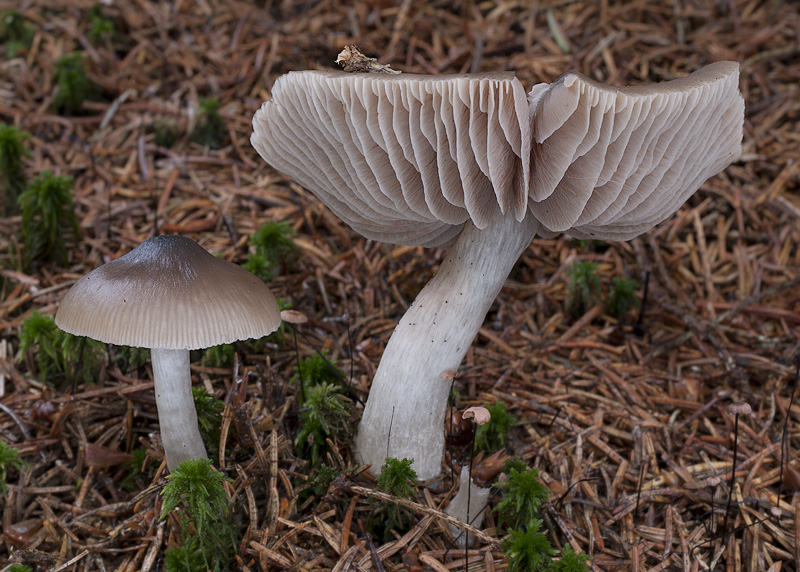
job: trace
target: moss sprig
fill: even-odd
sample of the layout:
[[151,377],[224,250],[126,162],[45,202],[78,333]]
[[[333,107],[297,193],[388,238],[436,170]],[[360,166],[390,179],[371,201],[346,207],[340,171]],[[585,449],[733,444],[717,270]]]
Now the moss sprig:
[[312,464],[316,464],[321,454],[327,446],[327,439],[341,440],[351,437],[353,426],[349,419],[353,413],[353,402],[343,394],[341,386],[324,382],[308,388],[305,394],[304,410],[300,415],[300,421],[301,429],[294,443],[303,450],[309,453]]
[[621,319],[632,309],[639,307],[640,301],[635,292],[641,287],[636,280],[629,280],[618,277],[614,277],[609,288],[609,295],[606,302],[605,310],[607,314],[617,319]]
[[62,374],[72,379],[77,374],[81,374],[81,381],[88,383],[92,381],[99,368],[105,354],[105,347],[102,343],[92,339],[67,333],[57,327],[52,316],[41,314],[35,309],[32,314],[23,321],[20,336],[20,354],[22,359],[32,348],[37,348],[36,358],[40,379],[51,384],[54,377]]
[[84,101],[95,95],[97,90],[95,85],[88,79],[85,69],[85,60],[81,54],[63,55],[57,62],[55,68],[55,82],[58,88],[53,101],[53,109],[59,114],[72,115],[79,112]]
[[11,447],[8,443],[0,439],[0,496],[7,499],[7,478],[8,470],[13,468],[19,471],[23,469],[26,465],[16,448]]
[[72,185],[72,176],[56,176],[46,170],[31,181],[26,190],[19,196],[18,201],[22,214],[22,236],[24,244],[24,257],[26,266],[30,266],[35,259],[52,259],[62,265],[67,263],[67,246],[70,242],[80,240],[81,233],[74,210],[75,206],[71,195]]
[[217,98],[199,99],[198,111],[196,123],[191,135],[191,140],[200,145],[214,149],[218,149],[222,147],[227,134],[227,127],[224,119],[219,112],[221,105]]
[[539,474],[536,468],[520,470],[516,464],[506,472],[508,479],[498,485],[502,489],[503,499],[496,507],[499,517],[499,522],[508,528],[519,529],[524,528],[538,517],[542,506],[548,499],[550,491],[539,479]]
[[26,132],[21,131],[14,126],[2,123],[0,127],[0,189],[3,195],[3,200],[0,204],[2,211],[2,216],[12,216],[19,212],[17,201],[19,196],[25,191],[27,184],[27,178],[24,170],[23,157],[31,157],[30,151],[26,148],[24,143],[31,136]]
[[293,239],[296,233],[288,222],[273,222],[262,225],[251,237],[249,244],[254,249],[248,255],[248,260],[243,267],[265,281],[269,281],[281,274],[283,267],[290,270],[295,267],[295,260],[299,250]]
[[508,445],[509,437],[509,433],[512,426],[518,423],[518,419],[508,411],[506,404],[502,401],[498,401],[494,404],[485,406],[491,416],[490,422],[477,427],[474,441],[475,449],[492,453],[504,448]]
[[33,40],[34,33],[32,28],[23,14],[16,10],[10,10],[3,12],[0,16],[0,38],[6,47],[6,54],[9,59],[15,58],[21,50],[29,48]]
[[184,460],[167,478],[169,481],[162,491],[162,509],[160,518],[164,519],[171,512],[181,505],[185,506],[185,513],[180,517],[182,548],[170,556],[174,570],[187,570],[208,569],[216,571],[228,570],[232,554],[236,551],[237,542],[224,485],[232,480],[214,469],[209,459]]
[[568,292],[565,304],[565,311],[573,318],[578,318],[599,302],[602,294],[602,287],[600,279],[597,273],[597,265],[588,261],[575,261],[566,271],[568,278]]

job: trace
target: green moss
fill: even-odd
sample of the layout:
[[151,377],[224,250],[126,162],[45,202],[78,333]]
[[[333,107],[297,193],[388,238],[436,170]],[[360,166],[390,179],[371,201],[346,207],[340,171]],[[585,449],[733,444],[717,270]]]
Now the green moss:
[[0,17],[0,38],[6,47],[6,54],[9,59],[15,58],[20,51],[29,48],[34,37],[34,33],[26,18],[19,12],[15,10],[9,10],[4,12]]
[[[398,459],[387,457],[377,480],[376,488],[387,493],[399,498],[412,498],[417,482],[417,476],[412,467],[413,459]],[[385,541],[393,538],[392,530],[405,531],[413,525],[414,519],[413,514],[407,509],[394,503],[380,502],[369,514],[367,520],[368,529],[371,533]]]
[[24,245],[24,260],[26,267],[30,267],[33,261],[40,259],[51,259],[62,265],[67,263],[67,247],[71,242],[81,239],[81,234],[76,217],[71,193],[72,187],[72,178],[68,176],[55,176],[46,170],[34,179],[17,200],[22,213],[22,237]]
[[551,563],[547,572],[590,572],[586,563],[591,559],[584,552],[576,553],[569,544],[564,545],[560,559]]
[[501,544],[508,560],[507,572],[546,572],[552,563],[551,557],[557,553],[550,544],[545,534],[540,531],[543,522],[538,519],[532,519],[524,529],[509,529],[509,536]]
[[304,452],[309,454],[312,464],[316,464],[321,454],[327,447],[326,439],[342,440],[350,437],[354,428],[349,419],[353,413],[353,406],[351,400],[342,394],[342,387],[325,382],[307,388],[305,396],[304,409],[300,415],[301,430],[294,443]]
[[213,149],[218,149],[222,147],[224,141],[227,136],[227,127],[224,119],[219,112],[220,108],[220,101],[216,98],[210,98],[208,99],[200,99],[196,123],[191,136],[192,141],[206,147]]
[[295,260],[299,251],[292,237],[296,234],[293,228],[286,222],[270,222],[261,226],[248,243],[253,247],[253,251],[248,256],[248,260],[243,267],[264,281],[269,281],[282,273],[283,267],[290,270],[295,267]]
[[498,522],[508,528],[522,529],[539,516],[541,507],[548,499],[550,492],[548,488],[540,482],[537,469],[521,470],[516,466],[507,472],[508,479],[498,485],[502,490],[503,498],[496,508],[499,516]]
[[37,348],[37,364],[41,381],[52,381],[53,377],[64,375],[70,380],[80,373],[84,383],[90,383],[99,369],[106,349],[103,344],[90,338],[75,336],[59,329],[52,316],[39,314],[38,310],[34,310],[31,316],[23,321],[20,337],[20,356],[24,357],[30,349]]
[[568,293],[565,304],[566,313],[574,318],[579,318],[599,302],[602,292],[602,286],[599,278],[596,273],[598,265],[587,261],[575,261],[566,272],[569,278],[568,285]]
[[19,196],[24,192],[27,184],[27,179],[22,161],[23,157],[30,157],[31,155],[28,149],[24,146],[24,142],[31,136],[27,133],[20,131],[16,127],[0,123],[0,189],[3,195],[3,200],[0,204],[2,211],[2,216],[12,216],[19,212],[17,201]]
[[84,101],[96,94],[96,88],[86,75],[84,59],[79,53],[67,56],[63,56],[56,62],[55,79],[57,90],[53,102],[54,111],[59,114],[72,115],[80,111]]
[[[304,391],[308,391],[311,387],[325,383],[330,383],[334,384],[339,382],[345,378],[344,373],[335,367],[336,362],[327,360],[327,351],[324,350],[320,353],[316,353],[300,360],[299,365],[294,367],[294,375],[290,380],[290,384],[298,379],[302,380]],[[305,405],[304,401],[301,406]]]
[[640,302],[639,298],[636,296],[636,292],[640,287],[639,283],[634,280],[628,280],[617,277],[614,277],[609,290],[609,296],[606,303],[605,309],[607,314],[617,319],[621,319],[631,310],[639,306]]
[[508,412],[506,403],[499,401],[493,405],[485,406],[491,416],[490,421],[484,425],[478,426],[475,435],[475,448],[481,450],[491,453],[504,448],[508,445],[510,428],[517,423],[518,419],[513,415]]
[[160,118],[153,123],[154,141],[155,145],[165,148],[171,148],[177,140],[179,133],[178,127],[174,120]]
[[89,30],[87,35],[92,41],[99,42],[110,41],[116,32],[113,21],[105,18],[101,4],[95,4],[87,11],[87,18],[89,22]]
[[377,481],[376,488],[387,493],[400,498],[410,498],[417,483],[417,473],[412,469],[413,459],[406,458],[399,460],[391,457],[387,457]]
[[208,348],[203,352],[203,356],[201,360],[202,365],[209,367],[220,368],[229,368],[233,366],[236,351],[234,346],[231,344],[224,344]]
[[224,485],[232,480],[223,474],[214,470],[209,459],[186,460],[168,475],[168,482],[162,491],[162,519],[179,506],[183,506],[186,510],[181,516],[181,539],[183,546],[170,556],[174,570],[188,570],[192,571],[209,569],[220,572],[230,569],[231,558],[238,544],[231,517]]
[[9,469],[22,470],[26,464],[22,459],[17,449],[12,447],[0,438],[0,494],[4,500],[7,496],[7,474]]
[[219,451],[220,433],[224,403],[213,396],[202,387],[193,387],[192,392],[200,433],[203,440],[210,451]]

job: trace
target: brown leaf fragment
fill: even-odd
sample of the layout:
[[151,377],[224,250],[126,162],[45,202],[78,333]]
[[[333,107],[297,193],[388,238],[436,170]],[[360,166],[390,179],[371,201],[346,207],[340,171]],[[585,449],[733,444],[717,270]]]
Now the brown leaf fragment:
[[338,55],[335,63],[340,64],[345,72],[362,73],[372,73],[399,74],[403,72],[391,69],[390,65],[379,64],[375,58],[371,58],[363,54],[355,44],[345,45],[345,47]]

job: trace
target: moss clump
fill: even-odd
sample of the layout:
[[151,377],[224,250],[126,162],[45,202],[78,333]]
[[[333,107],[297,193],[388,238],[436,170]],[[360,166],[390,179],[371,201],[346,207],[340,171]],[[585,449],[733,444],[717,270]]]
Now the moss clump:
[[505,448],[508,444],[510,428],[517,423],[518,419],[513,415],[508,412],[506,403],[499,401],[493,405],[485,406],[491,416],[490,422],[477,427],[475,435],[475,448],[481,450],[491,453]]
[[31,316],[23,321],[20,337],[20,353],[23,357],[31,348],[37,347],[37,362],[40,380],[52,382],[56,376],[66,376],[69,380],[80,374],[83,383],[90,383],[99,369],[105,352],[104,344],[90,338],[75,336],[59,329],[52,316],[42,315],[35,309]]
[[196,124],[191,136],[192,141],[206,147],[213,149],[218,149],[222,147],[227,134],[227,127],[224,119],[219,112],[221,105],[217,98],[209,98],[207,99],[200,99]]
[[51,259],[62,265],[67,263],[67,249],[69,234],[77,241],[82,237],[76,217],[71,193],[72,187],[72,178],[68,176],[55,176],[46,171],[34,179],[17,200],[22,213],[22,237],[25,248],[24,259],[26,266],[30,266],[33,261],[46,258]]
[[296,437],[295,444],[309,454],[312,464],[316,464],[321,454],[327,447],[327,439],[342,440],[350,437],[353,429],[350,419],[353,413],[353,406],[351,400],[342,394],[342,388],[333,384],[323,383],[307,388],[303,405],[304,409],[300,415],[301,432]]
[[55,79],[57,90],[53,102],[54,111],[60,114],[71,115],[80,111],[84,101],[95,95],[96,89],[85,73],[85,61],[79,53],[67,56],[62,56],[56,64]]
[[182,546],[168,551],[165,558],[166,570],[174,572],[198,572],[208,570],[219,572],[230,570],[231,558],[235,552],[238,542],[233,525],[224,486],[230,479],[223,474],[213,469],[209,459],[184,460],[167,478],[168,482],[161,494],[163,498],[161,520],[180,505],[185,509],[180,517]]
[[573,318],[579,318],[599,302],[602,292],[602,287],[600,279],[597,275],[597,265],[587,261],[576,261],[566,271],[569,278],[568,285],[568,293],[565,304],[565,311]]
[[290,269],[295,267],[294,261],[298,252],[298,248],[292,237],[296,234],[293,228],[286,222],[270,222],[261,226],[251,238],[249,245],[255,248],[248,256],[248,261],[243,267],[265,281],[270,281],[276,276],[281,274],[283,268]]
[[15,58],[20,51],[29,48],[34,37],[34,33],[26,18],[19,12],[15,10],[10,10],[3,12],[0,16],[0,38],[6,47],[6,54],[9,59]]
[[31,157],[30,152],[23,143],[31,136],[27,133],[20,131],[16,127],[0,123],[0,189],[3,195],[3,200],[0,204],[3,216],[12,216],[19,212],[17,201],[20,195],[25,191],[27,184],[27,179],[22,161],[23,157]]
[[26,465],[22,459],[17,449],[12,447],[2,440],[0,440],[0,496],[5,499],[7,496],[7,491],[6,482],[8,470],[13,468],[19,471]]
[[634,280],[628,280],[617,277],[614,277],[609,290],[609,296],[606,302],[605,310],[607,314],[617,319],[621,319],[631,310],[639,306],[640,302],[639,298],[636,296],[636,292],[640,287],[639,283]]

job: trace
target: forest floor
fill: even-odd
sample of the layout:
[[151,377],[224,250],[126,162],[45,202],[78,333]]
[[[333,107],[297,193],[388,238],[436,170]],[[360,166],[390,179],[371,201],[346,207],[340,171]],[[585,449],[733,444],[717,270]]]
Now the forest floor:
[[[21,325],[35,311],[51,316],[69,287],[80,277],[158,234],[184,234],[219,256],[242,265],[248,259],[250,236],[268,221],[286,221],[295,231],[296,255],[283,261],[269,287],[309,321],[257,350],[240,343],[239,364],[250,372],[243,404],[230,398],[236,386],[234,368],[192,364],[195,381],[227,402],[221,469],[233,480],[226,486],[242,532],[233,570],[467,570],[466,561],[438,511],[453,495],[451,475],[415,489],[409,528],[366,536],[361,526],[375,509],[374,478],[362,471],[320,493],[309,488],[320,468],[295,441],[299,429],[296,383],[289,383],[300,359],[325,350],[363,402],[392,327],[441,262],[444,251],[378,243],[356,235],[301,186],[268,167],[250,146],[251,120],[278,76],[290,70],[331,69],[342,46],[356,42],[365,53],[406,72],[441,73],[514,70],[527,89],[574,69],[598,81],[620,86],[671,80],[717,60],[739,60],[746,115],[742,158],[703,185],[677,214],[639,238],[623,243],[588,243],[563,236],[531,243],[487,317],[455,380],[461,408],[504,401],[516,419],[507,453],[536,468],[552,495],[543,513],[553,546],[569,545],[590,555],[592,570],[797,570],[800,559],[800,402],[791,403],[800,333],[800,18],[793,2],[746,0],[712,2],[623,0],[553,2],[413,0],[219,2],[215,0],[102,3],[68,0],[22,3],[33,41],[12,57],[0,56],[0,120],[30,133],[25,171],[30,178],[46,170],[74,178],[73,200],[82,237],[66,233],[67,261],[25,261],[19,214],[0,221],[0,439],[17,449],[26,465],[8,470],[0,540],[0,564],[22,562],[34,570],[161,571],[164,552],[179,540],[177,520],[158,518],[165,473],[149,367],[125,368],[113,349],[89,383],[63,375],[42,376],[37,346],[20,356]],[[605,298],[615,276],[647,283],[646,301],[621,321],[604,314],[602,301],[575,320],[565,310],[569,266],[576,261],[595,262]],[[80,52],[95,94],[69,113],[54,111],[56,61]],[[490,509],[469,559],[471,572],[502,571],[506,566],[496,514]],[[227,130],[220,149],[191,141],[201,99],[218,97]],[[322,459],[339,471],[356,466],[349,441],[328,442]],[[732,479],[735,419],[728,406],[748,402],[753,414],[738,416],[736,469]],[[787,415],[789,466],[781,471],[781,439]],[[134,471],[117,453],[137,451],[146,458]],[[446,459],[464,463],[464,450],[449,448]],[[17,1],[1,0],[0,11],[20,7]]]

